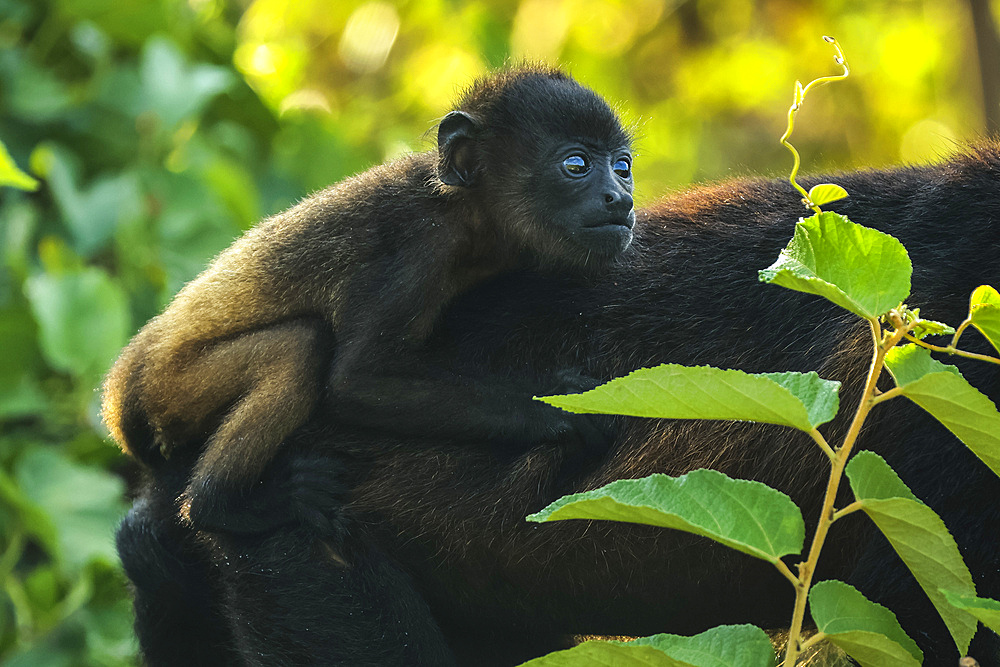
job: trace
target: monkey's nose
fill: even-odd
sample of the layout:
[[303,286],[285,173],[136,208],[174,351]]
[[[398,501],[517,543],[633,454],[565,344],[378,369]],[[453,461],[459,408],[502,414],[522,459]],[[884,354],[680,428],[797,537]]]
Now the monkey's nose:
[[608,209],[615,212],[629,212],[633,207],[633,199],[632,195],[626,192],[610,192],[605,194],[605,201]]

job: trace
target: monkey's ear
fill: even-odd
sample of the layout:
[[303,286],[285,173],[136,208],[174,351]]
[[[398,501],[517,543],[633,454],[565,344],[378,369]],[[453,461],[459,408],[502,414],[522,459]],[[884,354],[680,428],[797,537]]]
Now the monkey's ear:
[[438,143],[439,159],[438,174],[441,181],[448,185],[469,187],[473,184],[478,166],[474,140],[480,131],[479,123],[470,115],[461,111],[452,111],[446,115],[439,125],[438,132]]

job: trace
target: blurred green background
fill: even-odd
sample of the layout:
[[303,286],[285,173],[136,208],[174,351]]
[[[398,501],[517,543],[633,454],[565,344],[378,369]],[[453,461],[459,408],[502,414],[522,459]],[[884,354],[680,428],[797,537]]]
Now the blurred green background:
[[[0,136],[13,162],[39,182],[34,192],[0,186],[0,663],[7,665],[122,665],[136,662],[125,583],[113,550],[113,529],[127,507],[128,464],[106,437],[98,416],[100,378],[128,337],[239,232],[311,191],[400,153],[433,147],[432,125],[470,78],[511,59],[528,58],[563,63],[579,78],[613,101],[639,132],[635,172],[640,203],[695,182],[754,173],[784,174],[790,158],[778,144],[795,81],[838,72],[823,33],[838,37],[854,70],[849,80],[811,95],[795,129],[807,170],[926,161],[997,126],[1000,109],[1000,58],[995,25],[1000,3],[986,0],[501,0],[473,3],[438,0],[383,2],[309,0],[0,0]],[[12,184],[9,161],[0,153],[0,183]]]

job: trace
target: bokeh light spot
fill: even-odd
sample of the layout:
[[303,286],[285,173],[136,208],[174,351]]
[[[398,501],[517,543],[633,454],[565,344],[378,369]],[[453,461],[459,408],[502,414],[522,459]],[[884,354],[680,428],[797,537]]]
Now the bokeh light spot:
[[339,44],[339,55],[346,66],[356,72],[363,73],[376,71],[384,65],[398,35],[400,24],[399,16],[393,6],[384,2],[370,2],[361,6],[351,14],[343,31]]

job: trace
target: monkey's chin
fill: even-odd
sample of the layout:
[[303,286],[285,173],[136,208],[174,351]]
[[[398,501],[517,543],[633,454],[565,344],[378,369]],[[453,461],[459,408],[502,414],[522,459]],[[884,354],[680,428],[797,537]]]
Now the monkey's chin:
[[593,253],[609,259],[614,258],[622,253],[631,245],[633,238],[633,232],[630,227],[622,224],[612,223],[579,229],[577,240],[579,244],[587,248]]

